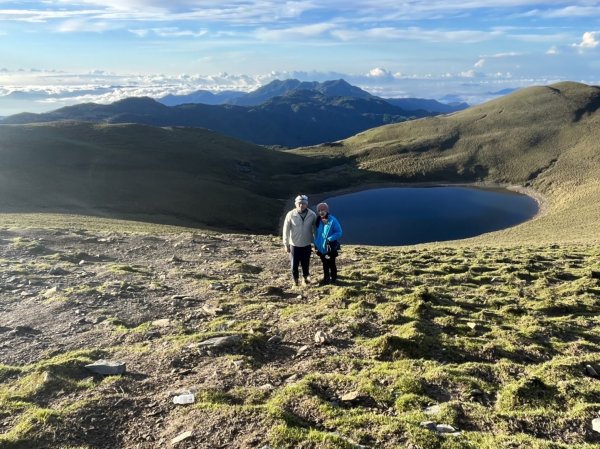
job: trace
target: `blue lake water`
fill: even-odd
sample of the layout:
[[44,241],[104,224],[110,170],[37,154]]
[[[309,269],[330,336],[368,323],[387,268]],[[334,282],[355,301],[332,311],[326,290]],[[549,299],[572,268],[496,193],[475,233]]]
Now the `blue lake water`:
[[466,238],[516,225],[533,217],[538,212],[538,203],[528,196],[504,190],[497,190],[462,187],[441,187],[396,187],[371,189],[327,198],[331,213],[339,219],[344,232],[342,243],[353,244],[384,245],[404,245]]

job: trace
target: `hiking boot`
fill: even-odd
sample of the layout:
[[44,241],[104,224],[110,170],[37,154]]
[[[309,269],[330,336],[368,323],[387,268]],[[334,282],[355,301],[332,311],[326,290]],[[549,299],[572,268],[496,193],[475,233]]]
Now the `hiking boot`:
[[331,279],[329,278],[326,278],[322,279],[319,283],[319,285],[326,285],[330,283],[331,283]]
[[306,286],[311,284],[311,281],[309,276],[307,276],[303,278],[303,285],[305,285]]
[[298,287],[299,285],[299,280],[297,279],[293,279],[293,282],[292,287]]

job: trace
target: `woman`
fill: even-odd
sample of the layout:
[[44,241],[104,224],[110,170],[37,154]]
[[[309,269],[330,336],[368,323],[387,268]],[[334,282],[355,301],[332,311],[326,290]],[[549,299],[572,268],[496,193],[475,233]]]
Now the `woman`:
[[337,280],[337,275],[336,258],[338,255],[339,244],[338,240],[342,237],[342,229],[340,223],[334,216],[329,213],[329,206],[325,203],[320,203],[317,207],[317,219],[315,237],[314,242],[317,254],[320,258],[322,262],[324,276],[321,284],[335,283]]

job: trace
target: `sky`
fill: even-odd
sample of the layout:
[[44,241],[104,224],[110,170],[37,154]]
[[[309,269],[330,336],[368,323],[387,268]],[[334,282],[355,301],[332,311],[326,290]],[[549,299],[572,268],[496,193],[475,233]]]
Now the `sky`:
[[341,78],[376,95],[388,98],[413,97],[478,104],[517,88],[567,80],[600,85],[600,0],[567,1],[505,0],[286,0],[79,0],[0,0],[0,116],[26,111],[36,113],[83,102],[107,103],[131,96],[161,97],[168,94],[185,94],[201,89],[213,91],[232,90],[251,91],[276,79],[296,78],[305,81],[322,81]]

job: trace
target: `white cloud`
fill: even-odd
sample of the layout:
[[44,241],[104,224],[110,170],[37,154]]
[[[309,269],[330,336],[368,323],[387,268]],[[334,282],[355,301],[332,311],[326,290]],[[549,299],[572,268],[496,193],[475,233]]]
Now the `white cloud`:
[[482,58],[483,59],[479,59],[474,65],[475,68],[479,68],[479,69],[483,67],[486,61],[486,60]]
[[291,39],[317,37],[324,34],[335,28],[335,25],[331,23],[317,23],[308,25],[285,28],[286,29],[274,29],[260,28],[255,33],[256,37],[262,40],[274,40]]
[[182,30],[176,27],[167,27],[163,28],[139,29],[131,29],[128,31],[140,37],[145,37],[152,33],[160,37],[201,37],[207,34],[207,30],[196,31],[186,30]]
[[381,79],[386,78],[393,78],[394,76],[388,71],[384,69],[380,68],[376,68],[372,69],[368,72],[366,76],[372,78],[377,78]]
[[549,48],[546,53],[548,55],[556,55],[560,54],[560,52],[556,46],[553,46]]
[[600,37],[600,32],[596,31],[591,32],[586,32],[583,34],[582,41],[578,44],[572,44],[572,46],[578,48],[580,52],[597,47],[599,43],[598,37]]
[[563,8],[556,9],[547,11],[539,14],[545,18],[562,18],[585,17],[598,17],[600,14],[600,6],[594,5],[589,6],[575,5],[571,5]]
[[395,40],[412,40],[433,42],[476,43],[492,39],[504,34],[498,30],[489,31],[467,30],[446,30],[436,29],[430,30],[418,27],[403,28],[385,27],[378,27],[364,30],[352,29],[339,29],[332,32],[331,34],[339,39],[344,41],[359,40],[394,41]]

